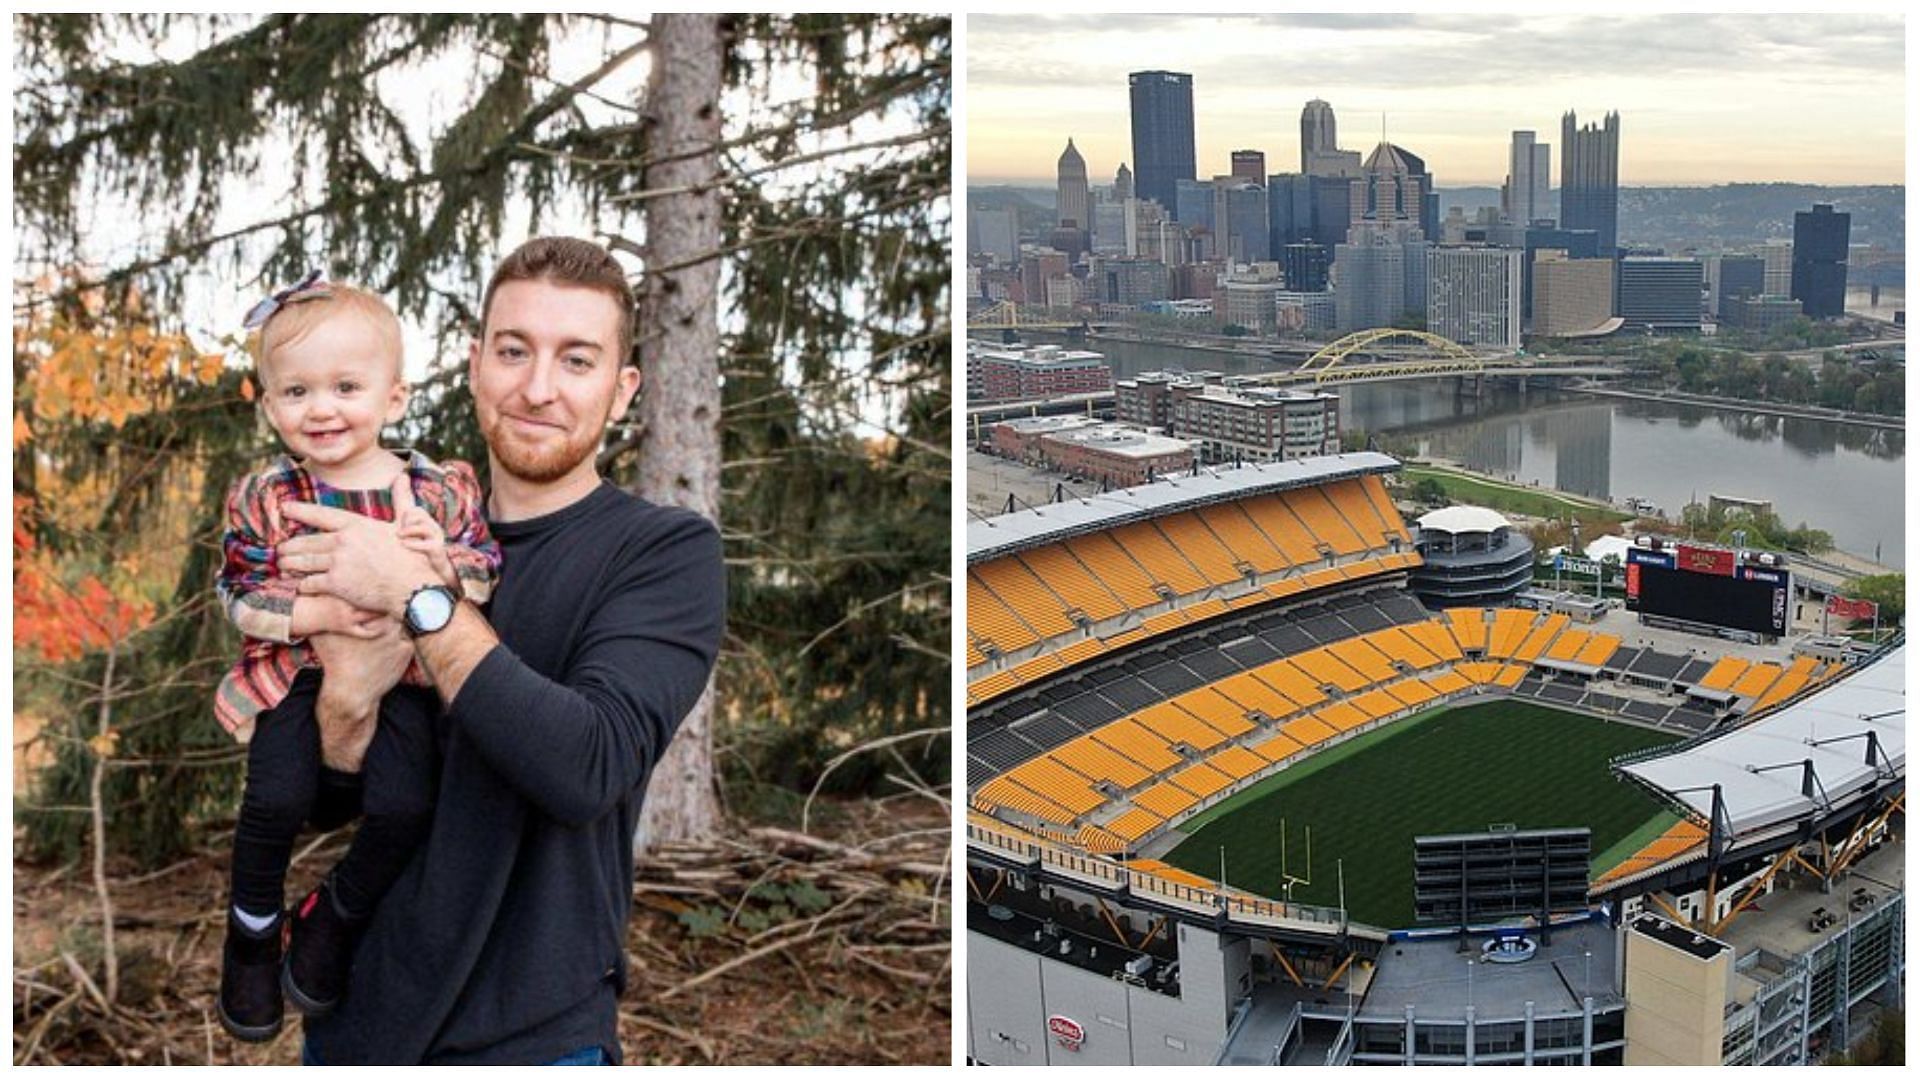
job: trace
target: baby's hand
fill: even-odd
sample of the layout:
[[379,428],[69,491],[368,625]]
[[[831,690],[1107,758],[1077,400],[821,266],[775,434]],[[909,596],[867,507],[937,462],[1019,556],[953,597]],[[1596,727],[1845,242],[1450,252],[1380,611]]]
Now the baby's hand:
[[456,571],[446,551],[446,537],[439,523],[427,512],[416,504],[403,510],[398,521],[400,538],[409,549],[425,554],[429,557],[435,573],[439,575],[447,587],[458,594],[462,588]]

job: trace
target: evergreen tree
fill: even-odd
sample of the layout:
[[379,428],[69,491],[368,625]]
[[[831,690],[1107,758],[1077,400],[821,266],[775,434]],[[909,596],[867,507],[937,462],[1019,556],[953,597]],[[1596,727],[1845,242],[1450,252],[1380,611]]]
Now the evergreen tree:
[[[722,69],[711,145],[674,147],[658,109],[679,53],[671,17],[645,25],[607,14],[284,14],[228,17],[43,15],[16,17],[15,223],[22,263],[39,268],[86,267],[80,281],[32,302],[65,311],[89,288],[116,310],[138,294],[151,312],[175,312],[208,270],[264,287],[323,264],[333,275],[366,282],[455,346],[472,331],[481,284],[503,249],[563,213],[584,215],[611,247],[640,259],[642,364],[675,333],[658,304],[674,288],[720,332],[704,368],[725,377],[720,401],[679,411],[663,396],[643,399],[600,456],[610,476],[658,494],[646,470],[718,431],[720,462],[710,463],[731,568],[731,630],[714,696],[741,770],[800,784],[842,749],[879,737],[946,727],[949,371],[950,22],[916,15],[763,15],[716,20]],[[194,468],[197,554],[176,568],[177,623],[143,647],[142,662],[170,696],[125,700],[131,731],[107,786],[115,840],[152,860],[178,849],[184,820],[230,799],[234,767],[206,716],[206,694],[235,641],[205,598],[224,487],[264,450],[237,370],[204,390],[198,413],[155,415],[175,441],[143,449]],[[485,463],[461,370],[449,364],[422,386],[406,435],[428,452]],[[665,223],[686,197],[718,195],[719,229],[672,248]],[[61,469],[126,469],[132,428],[98,437]],[[43,801],[71,803],[87,752],[66,740]],[[95,256],[101,211],[128,218],[104,266]],[[921,767],[944,779],[943,738],[914,742]],[[441,116],[421,92],[427,77],[464,94]],[[51,466],[17,446],[16,492]],[[599,50],[584,71],[560,65],[585,43]],[[42,843],[74,839],[46,818],[33,833]],[[861,784],[898,771],[874,764],[845,778]],[[673,180],[684,162],[707,163],[710,176]],[[100,530],[111,533],[125,508],[101,507]],[[159,491],[151,469],[129,481],[133,491]],[[712,494],[688,502],[714,513]]]

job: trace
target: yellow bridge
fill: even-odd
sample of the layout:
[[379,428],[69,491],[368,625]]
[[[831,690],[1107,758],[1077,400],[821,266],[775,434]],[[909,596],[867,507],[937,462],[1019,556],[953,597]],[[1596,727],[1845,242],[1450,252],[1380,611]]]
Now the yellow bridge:
[[[1486,368],[1486,360],[1445,337],[1416,329],[1375,328],[1354,332],[1324,346],[1294,370],[1256,377],[1262,382],[1285,383],[1310,381],[1316,385],[1346,382],[1453,375],[1480,375]],[[1373,354],[1375,345],[1403,338],[1426,348],[1411,354],[1347,364],[1351,356]]]
[[1075,329],[1097,322],[1056,309],[1024,307],[1011,301],[1001,301],[968,316],[967,325],[969,329],[1010,329],[1059,330]]

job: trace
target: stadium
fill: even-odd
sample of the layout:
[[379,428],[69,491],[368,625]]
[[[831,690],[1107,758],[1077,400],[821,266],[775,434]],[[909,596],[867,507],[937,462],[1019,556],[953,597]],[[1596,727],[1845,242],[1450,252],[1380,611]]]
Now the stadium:
[[1382,453],[1348,454],[1212,470],[968,523],[968,1043],[973,1062],[1004,1064],[1783,1063],[1817,1061],[1900,995],[1903,966],[1904,641],[1875,649],[1784,632],[1776,590],[1792,588],[1783,563],[1643,540],[1630,567],[1633,611],[1526,596],[1429,610],[1408,587],[1425,560],[1383,483],[1400,465]]

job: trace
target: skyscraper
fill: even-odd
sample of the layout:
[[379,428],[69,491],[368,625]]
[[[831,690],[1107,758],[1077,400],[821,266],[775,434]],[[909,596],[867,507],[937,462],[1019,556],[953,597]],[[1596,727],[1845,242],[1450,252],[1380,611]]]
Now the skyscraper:
[[1123,161],[1117,168],[1114,186],[1114,199],[1121,202],[1135,198],[1135,189],[1133,173]]
[[1835,318],[1844,314],[1847,268],[1846,262],[1850,232],[1850,213],[1835,213],[1830,204],[1815,204],[1811,211],[1795,212],[1790,296],[1802,302],[1804,314],[1810,318]]
[[1058,223],[1062,228],[1091,229],[1088,177],[1086,163],[1070,139],[1057,164],[1057,209]]
[[1265,186],[1266,178],[1265,154],[1258,150],[1233,150],[1230,156],[1231,165],[1230,170],[1231,175],[1257,185]]
[[1154,199],[1167,209],[1174,209],[1176,181],[1196,179],[1192,75],[1165,71],[1142,71],[1129,74],[1132,144],[1136,194],[1141,198]]
[[1368,158],[1360,176],[1352,182],[1351,221],[1409,221],[1420,227],[1427,240],[1436,239],[1438,231],[1438,207],[1431,176],[1426,172],[1423,158],[1391,143],[1381,142]]
[[1330,104],[1320,99],[1313,99],[1303,109],[1301,120],[1301,173],[1305,175],[1350,177],[1358,175],[1360,168],[1360,154],[1356,151],[1340,151],[1337,145],[1335,117]]
[[1502,193],[1502,210],[1508,222],[1523,228],[1535,221],[1549,218],[1549,171],[1550,145],[1535,142],[1535,133],[1531,131],[1513,131],[1508,178]]
[[1235,264],[1271,261],[1266,192],[1262,187],[1235,176],[1221,176],[1214,179],[1215,208],[1212,215],[1216,240],[1216,254]]
[[1603,125],[1576,126],[1576,114],[1569,110],[1562,119],[1561,207],[1560,226],[1566,229],[1591,229],[1597,232],[1601,257],[1612,257],[1617,251],[1619,120],[1617,112],[1608,112]]
[[1301,115],[1301,173],[1312,173],[1311,165],[1317,152],[1337,151],[1336,121],[1330,104],[1321,99],[1313,99],[1306,104]]

